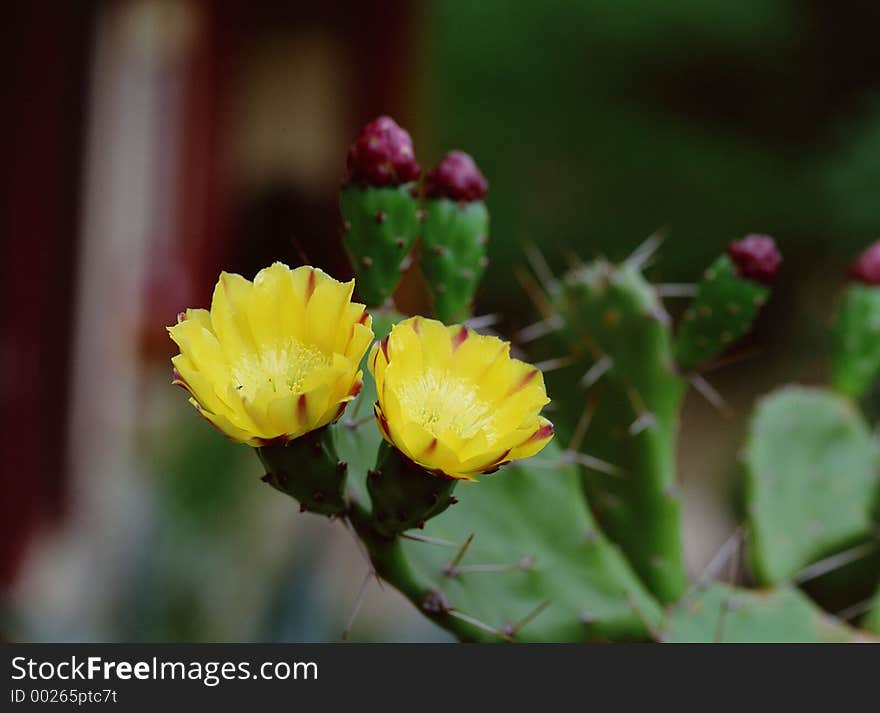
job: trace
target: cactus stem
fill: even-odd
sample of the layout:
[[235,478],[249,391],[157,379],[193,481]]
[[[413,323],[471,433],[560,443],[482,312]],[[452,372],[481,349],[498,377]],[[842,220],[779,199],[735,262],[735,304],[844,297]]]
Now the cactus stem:
[[543,612],[551,604],[551,600],[545,600],[538,605],[530,612],[518,622],[516,624],[506,625],[503,629],[505,634],[512,638],[528,624]]
[[636,248],[624,262],[626,268],[640,271],[649,263],[665,239],[665,231],[659,230],[651,235]]
[[552,358],[534,364],[535,368],[544,373],[567,367],[574,363],[575,360],[573,356],[567,354],[567,356]]
[[604,355],[590,367],[580,380],[581,388],[588,389],[594,385],[605,374],[613,367],[614,363],[612,358],[608,355]]
[[661,298],[690,298],[696,296],[697,292],[697,285],[684,283],[668,283],[664,284],[658,284],[654,286],[657,295]]
[[424,543],[440,546],[459,548],[459,544],[451,541],[419,535],[404,532],[399,535],[401,538]]
[[732,411],[723,397],[704,377],[696,373],[692,373],[688,376],[688,380],[698,393],[723,416],[726,418],[732,418]]
[[563,326],[562,318],[558,315],[554,315],[548,318],[538,321],[521,329],[514,334],[513,341],[519,344],[523,344],[528,343],[547,335],[559,331]]
[[504,632],[485,623],[480,620],[463,613],[455,609],[449,609],[446,614],[469,624],[477,628],[497,636],[505,641],[512,642],[512,638]]
[[812,580],[871,554],[877,549],[877,542],[870,541],[848,549],[813,563],[802,569],[794,576],[792,581],[799,585]]
[[527,259],[538,280],[546,293],[554,291],[558,283],[557,279],[554,275],[542,253],[533,243],[528,242],[523,244],[523,248]]
[[371,568],[367,572],[360,585],[349,617],[341,635],[341,640],[345,641],[348,640],[351,630],[360,611],[364,600],[368,584],[375,577],[374,573]]

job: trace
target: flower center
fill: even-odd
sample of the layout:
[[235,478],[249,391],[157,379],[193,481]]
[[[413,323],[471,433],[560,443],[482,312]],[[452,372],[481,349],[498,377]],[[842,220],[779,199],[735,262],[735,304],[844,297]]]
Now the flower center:
[[477,386],[470,381],[436,370],[428,370],[417,378],[404,381],[397,386],[395,392],[403,410],[415,421],[436,436],[451,432],[463,439],[471,438],[481,431],[491,443],[495,438],[494,416],[488,403],[479,397]]
[[236,388],[244,398],[253,398],[262,387],[267,386],[276,392],[302,393],[307,377],[315,371],[327,367],[330,363],[330,358],[322,351],[313,345],[305,344],[293,337],[285,342],[275,347],[244,355],[231,371]]

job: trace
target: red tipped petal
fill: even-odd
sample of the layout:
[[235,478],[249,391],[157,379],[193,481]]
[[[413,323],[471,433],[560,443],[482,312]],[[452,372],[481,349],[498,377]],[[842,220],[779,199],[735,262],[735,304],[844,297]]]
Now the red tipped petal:
[[522,390],[538,376],[539,372],[537,369],[532,369],[523,376],[518,383],[514,385],[509,394],[510,395],[514,394]]
[[311,267],[309,274],[306,293],[306,303],[308,303],[313,295],[316,288],[316,278],[315,269]]
[[463,325],[453,338],[452,341],[452,349],[453,351],[457,350],[460,345],[467,339],[469,335],[469,330],[465,327]]
[[548,439],[554,434],[554,428],[552,424],[548,423],[537,429],[529,438],[524,441],[521,445],[525,445],[533,442]]

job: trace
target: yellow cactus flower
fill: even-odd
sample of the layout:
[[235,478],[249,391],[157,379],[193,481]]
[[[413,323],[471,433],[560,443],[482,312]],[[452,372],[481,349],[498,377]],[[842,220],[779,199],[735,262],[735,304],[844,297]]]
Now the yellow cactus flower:
[[292,270],[279,261],[257,273],[253,283],[239,275],[222,272],[215,288],[210,310],[190,309],[178,316],[178,324],[167,329],[181,352],[173,358],[174,382],[191,393],[190,403],[209,421],[232,440],[256,446],[287,442],[336,420],[362,387],[362,371],[357,367],[373,338],[371,318],[362,304],[351,303],[354,282],[340,283],[320,270],[306,265]]
[[385,439],[410,459],[425,469],[450,478],[473,480],[476,474],[493,472],[510,461],[532,456],[541,450],[553,436],[553,425],[539,414],[548,401],[541,371],[509,356],[510,344],[494,337],[480,335],[463,326],[446,326],[436,320],[414,317],[396,324],[389,336],[373,347],[368,363],[376,382],[378,398],[374,408],[379,427]]

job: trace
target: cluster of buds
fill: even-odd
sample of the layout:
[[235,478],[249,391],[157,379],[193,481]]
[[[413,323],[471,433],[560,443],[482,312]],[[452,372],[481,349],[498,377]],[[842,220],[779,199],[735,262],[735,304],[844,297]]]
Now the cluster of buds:
[[424,176],[424,190],[418,189],[421,172],[410,135],[389,117],[382,116],[367,124],[349,148],[347,160],[347,172],[340,195],[341,233],[357,278],[359,293],[369,307],[380,306],[390,301],[403,273],[412,262],[411,251],[418,237],[422,240],[420,264],[433,299],[436,315],[445,322],[462,321],[468,317],[479,280],[487,264],[486,245],[488,240],[489,216],[484,200],[489,185],[471,157],[462,151],[451,151]]

